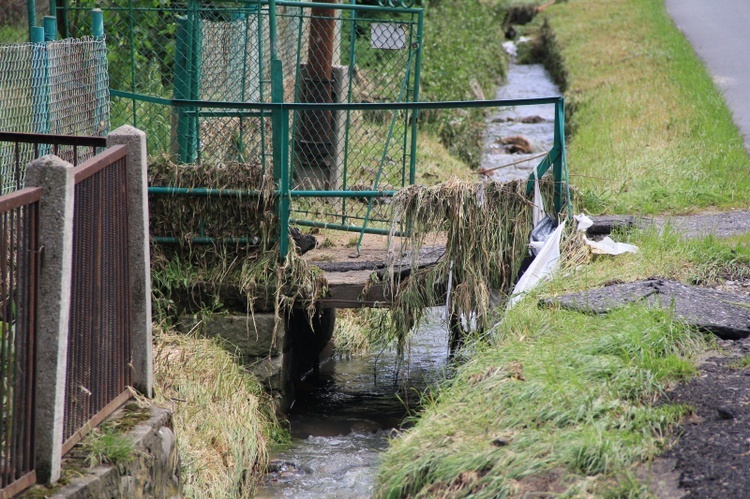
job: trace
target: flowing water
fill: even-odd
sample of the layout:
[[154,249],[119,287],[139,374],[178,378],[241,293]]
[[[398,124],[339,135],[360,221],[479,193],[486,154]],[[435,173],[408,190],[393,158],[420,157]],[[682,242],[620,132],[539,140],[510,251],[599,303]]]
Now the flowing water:
[[389,348],[363,357],[335,359],[321,366],[320,380],[295,402],[288,414],[293,438],[291,444],[273,454],[271,470],[256,497],[335,498],[359,498],[371,496],[379,457],[386,448],[389,437],[400,424],[406,413],[406,405],[414,406],[423,390],[445,378],[448,355],[448,335],[446,325],[441,316],[442,310],[433,309],[411,338],[407,352],[402,361],[395,348]]
[[[336,358],[321,366],[320,380],[313,385],[300,387],[298,397],[288,414],[293,442],[272,454],[272,466],[256,497],[335,498],[359,498],[371,496],[380,455],[387,447],[389,438],[399,426],[407,412],[406,405],[414,406],[420,392],[445,378],[448,367],[448,332],[439,310],[433,309],[427,321],[412,336],[408,352],[403,361],[394,348],[357,358]],[[530,159],[552,148],[554,105],[502,109],[489,118],[482,166],[488,169],[523,160],[521,164],[495,169],[492,176],[499,181],[527,178],[530,171],[542,158]],[[508,72],[507,84],[497,89],[496,99],[557,96],[560,92],[540,65],[523,66],[512,64]],[[500,141],[511,136],[521,136],[531,144],[531,152],[510,154]]]
[[[543,159],[539,156],[550,150],[553,145],[554,117],[554,103],[545,105],[525,106],[500,109],[488,119],[482,163],[482,168],[492,171],[492,178],[501,181],[507,181],[527,178],[535,166]],[[561,93],[541,64],[521,65],[511,63],[508,69],[507,82],[496,89],[495,99],[515,99],[557,96]],[[519,147],[514,137],[523,138],[530,147]],[[512,45],[506,45],[506,49],[514,50]]]

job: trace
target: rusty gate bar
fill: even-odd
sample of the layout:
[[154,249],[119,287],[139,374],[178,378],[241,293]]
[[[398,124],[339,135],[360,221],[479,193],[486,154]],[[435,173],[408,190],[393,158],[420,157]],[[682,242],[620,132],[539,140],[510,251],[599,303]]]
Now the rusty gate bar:
[[129,387],[132,383],[132,370],[130,366],[132,355],[128,233],[127,146],[114,146],[75,169],[75,187],[71,300],[62,455],[68,452],[85,433],[96,425],[130,397]]
[[0,489],[0,498],[12,497],[36,482],[36,474],[34,470],[34,449],[35,393],[34,389],[37,281],[39,254],[37,231],[39,202],[42,190],[38,188],[28,188],[0,197],[0,377]]
[[24,188],[25,167],[29,162],[46,154],[54,154],[75,166],[91,158],[106,148],[106,137],[90,136],[73,136],[49,134],[40,134],[16,132],[0,132],[0,172],[4,172],[5,177],[12,174],[12,178],[4,178],[0,174],[0,194]]

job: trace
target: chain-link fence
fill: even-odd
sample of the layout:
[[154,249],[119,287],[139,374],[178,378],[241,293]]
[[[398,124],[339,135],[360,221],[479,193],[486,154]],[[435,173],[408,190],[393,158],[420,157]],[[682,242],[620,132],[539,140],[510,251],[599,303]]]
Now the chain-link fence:
[[[108,77],[105,41],[101,38],[86,37],[79,39],[68,39],[55,41],[6,45],[0,46],[0,131],[8,132],[41,133],[67,135],[106,135],[109,125]],[[20,146],[8,143],[0,143],[0,194],[9,192],[23,185],[24,170],[17,171],[16,164],[24,165],[33,158],[30,146]]]
[[[95,6],[103,9],[109,51],[113,125],[131,124],[146,131],[151,155],[163,155],[178,163],[202,163],[224,168],[233,164],[252,164],[266,171],[273,163],[273,149],[286,148],[292,167],[292,189],[319,192],[394,189],[412,182],[416,121],[407,112],[314,109],[317,104],[371,102],[406,102],[417,99],[422,13],[420,9],[309,2],[279,2],[274,11],[264,2],[222,2],[172,1],[158,5],[149,0],[134,0],[121,8],[116,1],[71,0],[66,13],[70,34],[77,35],[88,8]],[[388,217],[375,206],[329,197],[303,197],[293,205],[296,217],[324,223],[350,224],[368,217],[385,221]],[[312,108],[294,111],[285,144],[272,144],[273,129],[270,108],[227,105],[234,102],[268,103],[272,102],[309,103]],[[279,68],[272,70],[272,60],[280,61]]]

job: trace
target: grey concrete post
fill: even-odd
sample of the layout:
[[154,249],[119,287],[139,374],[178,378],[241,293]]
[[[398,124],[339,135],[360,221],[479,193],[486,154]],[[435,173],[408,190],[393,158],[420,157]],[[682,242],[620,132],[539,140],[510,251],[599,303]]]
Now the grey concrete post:
[[[330,166],[328,185],[329,190],[337,190],[341,188],[342,179],[345,157],[344,153],[346,140],[347,112],[340,110],[335,112],[334,117],[333,151],[331,151]],[[333,90],[335,102],[340,103],[344,103],[348,102],[348,90],[350,74],[348,66],[338,66],[334,65],[332,68],[333,80]]]
[[147,178],[147,153],[145,133],[131,126],[125,125],[110,133],[107,138],[107,146],[124,145],[128,148],[127,162],[129,205],[129,239],[131,294],[132,340],[133,348],[134,388],[150,398],[153,394],[152,315],[148,207]]
[[36,435],[36,471],[39,482],[51,483],[59,480],[62,443],[70,303],[73,233],[74,172],[72,165],[54,156],[45,156],[29,164],[26,171],[26,186],[43,188],[39,216],[39,245],[43,248],[41,256],[42,261],[38,293],[37,322]]

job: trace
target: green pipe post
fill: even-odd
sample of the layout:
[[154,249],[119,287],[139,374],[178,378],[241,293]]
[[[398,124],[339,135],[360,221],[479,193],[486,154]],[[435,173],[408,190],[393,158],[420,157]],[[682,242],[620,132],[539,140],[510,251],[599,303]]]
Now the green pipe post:
[[[561,199],[564,195],[564,200],[567,210],[570,219],[573,215],[570,193],[565,136],[565,122],[564,97],[561,97],[558,104],[556,104],[556,132],[559,137],[560,147],[560,154],[559,159],[561,175],[560,178],[560,189]],[[562,206],[559,206],[558,212],[562,210]]]
[[44,35],[44,39],[46,42],[53,41],[57,40],[56,21],[55,17],[51,16],[45,16],[43,19]]
[[291,200],[289,193],[290,182],[289,175],[288,141],[289,129],[289,110],[281,109],[281,125],[280,129],[281,141],[281,149],[280,153],[281,165],[281,174],[279,184],[280,188],[279,199],[278,197],[280,234],[279,247],[280,257],[282,261],[286,258],[289,250],[289,227]]
[[[283,262],[288,252],[289,226],[289,177],[288,152],[289,110],[280,106],[272,110],[272,134],[274,177],[279,195],[277,199],[276,206],[279,223],[279,244],[280,258]],[[283,75],[282,62],[274,57],[271,61],[271,82],[272,102],[277,103],[283,103]]]
[[[106,50],[101,52],[101,58],[98,62],[102,72],[98,73],[101,77],[96,79],[96,102],[101,105],[96,105],[94,120],[95,129],[99,131],[99,135],[106,136],[108,132],[108,126],[105,108],[106,108],[108,99],[106,79],[103,77],[106,71],[107,65],[107,59]],[[95,40],[103,43],[104,34],[103,13],[101,9],[92,9],[91,13],[92,29],[92,35]]]
[[27,0],[27,15],[29,34],[29,38],[30,42],[35,43],[33,39],[32,29],[36,26],[36,5],[35,0]]
[[[193,27],[189,17],[182,16],[177,18],[177,30],[176,37],[177,47],[175,61],[174,99],[197,100],[193,93],[196,88],[192,81],[196,78],[194,60],[191,47],[193,39],[190,33]],[[197,139],[197,108],[193,106],[182,108],[178,108],[177,138],[177,156],[178,162],[188,164],[194,163],[196,159]]]
[[57,8],[56,0],[49,0],[49,15],[56,18],[56,14]]
[[[32,60],[32,75],[31,88],[34,128],[34,133],[49,133],[50,120],[49,117],[49,88],[48,79],[49,65],[47,49],[45,42],[45,32],[43,27],[32,26],[30,33],[30,40],[33,44],[31,48]],[[47,154],[48,150],[48,145],[42,145],[41,155]]]
[[561,209],[562,189],[562,165],[560,151],[561,145],[558,126],[560,117],[559,112],[559,102],[555,104],[554,140],[553,148],[556,153],[553,162],[553,176],[554,186],[553,195],[555,214],[558,215]]
[[[264,36],[263,19],[262,10],[259,10],[257,17],[257,35],[258,51],[257,55],[258,59],[258,90],[260,102],[265,102],[264,81],[264,50],[263,46]],[[266,125],[262,109],[259,123],[261,156],[262,174],[266,174],[266,129]]]
[[[135,24],[133,0],[129,0],[128,5],[128,28],[130,57],[130,71],[131,69],[130,82],[131,92],[136,95],[135,52],[135,45],[134,32]],[[138,126],[137,113],[137,106],[135,97],[132,101],[132,125],[136,127]]]
[[[417,46],[416,48],[417,52],[416,56],[414,72],[414,80],[413,101],[418,103],[419,97],[423,43],[424,17],[424,10],[420,9],[418,13],[418,30],[416,42]],[[411,151],[409,173],[409,184],[412,185],[416,182],[416,165],[418,141],[418,118],[419,110],[415,108],[412,112],[412,122]]]
[[54,14],[57,20],[57,29],[61,36],[61,38],[69,38],[68,6],[68,0],[62,0],[62,5],[56,9],[56,13]]

